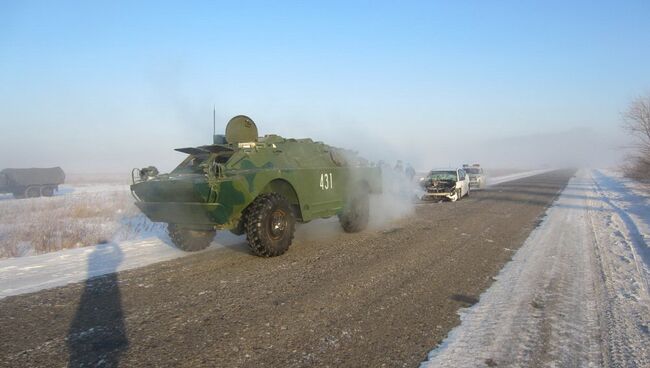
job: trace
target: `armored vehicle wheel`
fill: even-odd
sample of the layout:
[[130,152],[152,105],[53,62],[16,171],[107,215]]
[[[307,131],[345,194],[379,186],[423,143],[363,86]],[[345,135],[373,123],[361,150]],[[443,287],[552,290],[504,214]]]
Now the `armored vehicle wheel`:
[[41,196],[50,197],[54,195],[54,187],[48,186],[44,186],[40,188],[40,194]]
[[367,191],[363,190],[359,190],[352,199],[346,206],[341,214],[339,214],[339,221],[344,231],[350,233],[358,232],[364,230],[367,226],[369,219],[369,195]]
[[258,196],[251,204],[247,213],[245,221],[245,227],[248,243],[253,253],[259,256],[268,257],[278,256],[286,252],[292,241],[295,228],[295,218],[289,203],[282,195],[275,193],[269,193]]
[[38,186],[29,186],[25,191],[25,197],[32,198],[40,197],[41,194],[40,189]]
[[168,224],[168,233],[173,243],[180,249],[187,252],[192,252],[202,250],[208,247],[214,238],[216,231],[214,230],[197,230],[185,228],[174,224]]

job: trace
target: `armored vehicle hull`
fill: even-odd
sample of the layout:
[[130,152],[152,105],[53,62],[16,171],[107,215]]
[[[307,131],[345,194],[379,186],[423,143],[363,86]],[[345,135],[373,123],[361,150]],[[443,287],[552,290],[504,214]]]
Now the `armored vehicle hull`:
[[137,200],[136,204],[152,221],[168,223],[170,236],[177,246],[188,251],[208,247],[215,230],[229,230],[236,234],[246,234],[253,253],[264,256],[275,256],[283,253],[291,243],[295,223],[338,215],[345,231],[360,231],[366,226],[369,214],[368,195],[381,192],[381,174],[379,168],[371,166],[356,154],[307,139],[287,139],[274,135],[258,138],[254,127],[254,136],[245,134],[245,124],[253,124],[249,118],[241,116],[232,119],[229,124],[230,130],[238,129],[239,136],[231,134],[214,139],[219,143],[205,146],[177,149],[189,155],[175,170],[168,174],[148,176],[147,172],[138,171],[131,188]]

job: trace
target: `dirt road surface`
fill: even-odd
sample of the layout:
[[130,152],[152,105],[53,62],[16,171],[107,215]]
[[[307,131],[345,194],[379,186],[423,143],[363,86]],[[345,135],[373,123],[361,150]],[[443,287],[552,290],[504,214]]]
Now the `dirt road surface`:
[[141,367],[175,366],[256,367],[416,367],[459,321],[457,310],[476,303],[480,294],[492,283],[492,279],[523,243],[574,171],[564,169],[494,186],[455,203],[433,203],[417,205],[416,215],[397,222],[387,228],[355,234],[315,234],[295,243],[286,255],[269,259],[253,257],[242,244],[218,249],[138,269],[106,275],[80,283],[0,300],[0,367],[118,366]]

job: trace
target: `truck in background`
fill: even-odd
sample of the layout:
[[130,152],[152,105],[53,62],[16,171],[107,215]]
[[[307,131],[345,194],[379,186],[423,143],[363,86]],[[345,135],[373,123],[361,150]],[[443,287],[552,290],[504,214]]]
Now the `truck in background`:
[[29,168],[23,169],[9,168],[0,171],[0,193],[12,193],[15,198],[33,198],[43,196],[48,197],[53,196],[56,191],[58,191],[58,186],[64,183],[65,179],[65,174],[60,167],[54,167],[52,168]]

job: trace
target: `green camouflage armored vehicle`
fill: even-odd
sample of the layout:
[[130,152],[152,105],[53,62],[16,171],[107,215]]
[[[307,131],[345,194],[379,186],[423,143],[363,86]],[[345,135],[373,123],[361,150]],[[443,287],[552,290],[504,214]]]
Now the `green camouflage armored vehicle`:
[[296,222],[306,222],[318,218],[325,218],[337,215],[345,232],[361,231],[367,226],[369,215],[369,195],[382,192],[380,168],[372,166],[353,152],[337,148],[307,139],[288,139],[275,135],[258,136],[257,128],[251,118],[241,115],[229,120],[225,135],[215,135],[213,145],[176,149],[189,156],[169,174],[159,174],[155,167],[134,170],[131,190],[141,211],[153,221],[167,223],[171,240],[182,250],[197,251],[209,246],[217,230],[228,230],[237,235],[246,234],[249,246],[256,255],[269,257],[283,254],[292,242]]

